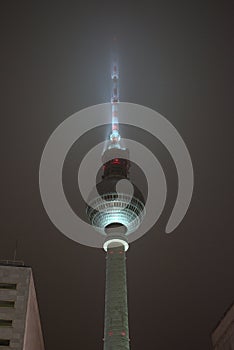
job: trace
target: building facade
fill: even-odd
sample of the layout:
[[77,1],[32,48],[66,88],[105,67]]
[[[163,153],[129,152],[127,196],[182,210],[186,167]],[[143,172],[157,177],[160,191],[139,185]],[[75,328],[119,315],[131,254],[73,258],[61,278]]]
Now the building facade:
[[224,316],[215,329],[212,334],[212,339],[213,349],[216,350],[234,350],[234,303],[225,314]]
[[38,307],[33,279],[32,270],[31,268],[23,266],[17,266],[9,264],[2,264],[0,267],[0,349],[7,350],[44,350],[44,345],[41,327]]

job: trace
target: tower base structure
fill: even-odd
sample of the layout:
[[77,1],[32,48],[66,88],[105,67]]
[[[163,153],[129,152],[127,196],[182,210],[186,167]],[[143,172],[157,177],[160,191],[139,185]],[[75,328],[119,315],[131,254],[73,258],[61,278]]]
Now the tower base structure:
[[113,236],[108,238],[103,246],[107,253],[106,258],[106,277],[105,300],[105,314],[104,337],[104,350],[130,350],[129,339],[128,312],[127,294],[126,271],[126,251],[128,246],[127,241],[118,237],[114,239]]

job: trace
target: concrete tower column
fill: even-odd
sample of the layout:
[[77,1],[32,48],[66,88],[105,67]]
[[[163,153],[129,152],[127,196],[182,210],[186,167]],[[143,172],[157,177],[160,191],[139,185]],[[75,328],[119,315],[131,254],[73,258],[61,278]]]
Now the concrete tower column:
[[126,272],[126,258],[124,245],[119,243],[110,243],[107,248],[106,263],[106,278],[105,301],[105,316],[104,339],[104,350],[130,350],[129,341],[128,312],[127,295]]

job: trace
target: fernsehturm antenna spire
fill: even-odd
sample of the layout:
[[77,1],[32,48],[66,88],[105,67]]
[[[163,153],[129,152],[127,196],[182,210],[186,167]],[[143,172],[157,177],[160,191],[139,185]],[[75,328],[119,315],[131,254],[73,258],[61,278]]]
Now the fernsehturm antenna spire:
[[120,142],[121,138],[119,132],[118,108],[119,98],[119,73],[118,66],[116,58],[113,64],[111,73],[112,85],[112,90],[111,103],[112,123],[112,132],[110,136],[110,139],[111,143],[108,148],[121,148],[120,146]]

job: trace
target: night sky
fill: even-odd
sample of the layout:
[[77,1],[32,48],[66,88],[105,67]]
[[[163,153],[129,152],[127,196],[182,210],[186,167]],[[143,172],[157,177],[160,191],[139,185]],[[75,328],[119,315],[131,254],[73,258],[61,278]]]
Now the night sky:
[[[132,350],[149,349],[172,350],[211,350],[210,334],[234,298],[233,163],[233,5],[232,1],[187,1],[123,2],[59,1],[54,3],[45,1],[6,1],[1,4],[1,193],[1,228],[0,259],[12,259],[16,242],[18,240],[17,258],[33,268],[46,350],[82,349],[102,349],[104,311],[105,255],[102,250],[83,246],[70,240],[60,233],[47,216],[40,198],[38,176],[41,154],[50,135],[59,124],[72,114],[83,108],[110,101],[110,71],[113,36],[117,37],[120,66],[120,85],[121,101],[137,103],[151,108],[162,114],[176,127],[188,147],[194,167],[195,183],[193,198],[185,218],[170,236],[164,233],[177,190],[176,171],[170,156],[159,142],[140,132],[136,138],[146,145],[150,144],[161,163],[168,178],[168,199],[161,218],[148,234],[131,245],[127,257],[130,334]],[[105,138],[106,131],[100,128],[94,136],[87,135],[68,155],[65,180],[69,199],[79,207],[79,200],[72,183],[79,156],[79,148],[89,150],[95,138]],[[137,134],[131,129],[128,136]]]

